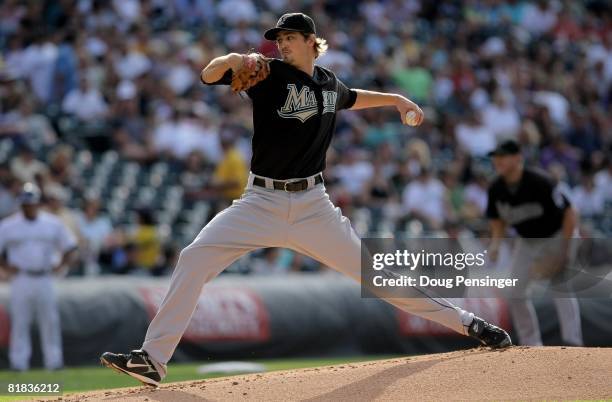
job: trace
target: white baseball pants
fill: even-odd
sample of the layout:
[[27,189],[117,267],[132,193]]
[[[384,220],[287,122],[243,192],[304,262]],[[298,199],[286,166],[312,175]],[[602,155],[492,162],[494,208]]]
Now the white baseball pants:
[[[203,286],[233,262],[248,252],[259,248],[272,247],[288,248],[311,257],[359,282],[361,277],[361,242],[348,220],[331,202],[322,183],[305,191],[292,193],[252,186],[254,175],[251,173],[245,193],[242,197],[212,219],[202,230],[191,244],[182,250],[166,295],[156,315],[150,324],[142,348],[157,362],[165,364],[169,361],[185,330],[194,311]],[[414,298],[384,299],[401,309],[444,325],[462,334],[466,334],[473,315],[442,299]]]
[[11,329],[9,351],[9,358],[12,370],[27,370],[30,366],[31,350],[31,327],[32,321],[36,321],[41,339],[45,369],[55,369],[63,367],[63,359],[60,318],[52,276],[29,276],[20,272],[11,282],[10,306],[11,322]]
[[[519,279],[520,283],[528,283],[532,281],[531,277],[534,269],[539,265],[544,265],[549,261],[555,261],[554,256],[561,252],[566,252],[561,245],[561,232],[549,238],[543,239],[519,239],[513,253],[512,272],[511,278]],[[521,345],[542,346],[541,334],[537,317],[533,303],[530,298],[529,286],[521,288],[521,293],[511,295],[516,298],[509,301],[510,310],[514,327]],[[554,302],[560,325],[562,338],[566,343],[577,346],[583,345],[580,311],[576,298],[567,298],[555,298]],[[573,242],[571,247],[575,247],[577,243]],[[575,254],[575,248],[570,254]]]

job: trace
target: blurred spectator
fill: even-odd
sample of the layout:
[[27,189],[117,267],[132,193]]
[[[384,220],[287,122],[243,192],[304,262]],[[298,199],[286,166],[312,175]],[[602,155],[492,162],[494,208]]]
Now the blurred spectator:
[[162,120],[157,123],[153,133],[153,146],[159,157],[165,159],[173,157],[177,154],[173,147],[175,136],[179,129],[181,123],[185,116],[186,111],[175,108],[168,120]]
[[522,21],[522,26],[534,35],[540,35],[551,31],[555,26],[557,22],[557,17],[558,11],[551,1],[547,0],[538,0],[533,4],[528,4],[524,11]]
[[536,105],[540,105],[546,108],[554,124],[561,128],[565,128],[568,123],[568,115],[570,107],[569,100],[559,92],[548,89],[542,88],[533,94],[533,101]]
[[167,71],[165,79],[166,85],[177,95],[184,95],[197,81],[197,75],[191,66],[188,62],[188,54],[185,52],[180,52],[176,51],[166,66]]
[[81,242],[81,236],[75,211],[65,205],[70,197],[68,191],[59,184],[55,182],[50,182],[45,184],[43,193],[44,195],[45,202],[44,206],[47,211],[57,216],[60,220],[71,232],[74,238]]
[[224,200],[229,201],[240,198],[247,183],[248,175],[248,170],[247,165],[239,151],[235,146],[235,139],[231,133],[225,133],[221,138],[221,144],[224,154],[223,158],[217,166],[214,172],[211,186],[214,190],[219,192],[220,195]]
[[46,176],[48,172],[47,166],[41,161],[37,159],[31,146],[26,143],[21,143],[18,147],[18,155],[12,159],[10,165],[12,174],[19,180],[24,183],[27,182],[34,182],[37,175],[41,175]]
[[595,186],[593,174],[589,173],[583,175],[581,180],[581,184],[574,189],[572,198],[575,203],[576,208],[582,217],[589,218],[595,218],[604,213],[605,199],[602,189]]
[[579,163],[579,158],[574,148],[565,142],[561,136],[555,136],[552,140],[551,144],[542,149],[540,160],[541,165],[546,169],[553,163],[560,163],[568,174],[573,183],[578,173]]
[[36,149],[40,149],[42,146],[54,144],[57,140],[57,135],[48,118],[42,114],[38,113],[34,110],[34,102],[31,98],[25,97],[20,100],[19,108],[9,111],[0,118],[0,131],[4,131],[9,135],[15,136],[15,140],[18,144],[24,142]]
[[396,144],[398,141],[399,132],[397,124],[388,120],[388,116],[384,113],[377,111],[374,112],[370,111],[370,115],[366,114],[368,117],[368,127],[363,127],[364,133],[364,137],[361,143],[368,148],[376,148],[385,143],[389,143]]
[[221,0],[217,7],[218,13],[225,21],[229,26],[234,26],[240,22],[243,21],[251,23],[257,20],[258,14],[254,4],[251,0]]
[[563,165],[559,163],[553,163],[549,165],[547,170],[551,177],[556,183],[556,190],[565,196],[574,204],[574,201],[571,187],[569,186],[567,173]]
[[429,100],[431,90],[433,82],[433,78],[430,71],[421,65],[416,63],[412,63],[406,67],[396,71],[393,73],[393,77],[399,87],[412,99],[419,103],[423,103]]
[[440,229],[442,226],[447,215],[446,208],[447,190],[440,180],[434,177],[431,170],[423,167],[417,179],[409,184],[405,189],[402,196],[402,204],[406,215],[405,220],[414,218],[420,221],[429,229]]
[[446,66],[442,66],[434,78],[434,82],[432,86],[432,92],[433,100],[436,105],[444,105],[449,99],[453,95],[454,89],[454,84],[451,78],[451,72],[450,67],[445,65]]
[[191,151],[188,155],[185,161],[185,168],[180,177],[180,183],[184,190],[185,198],[188,201],[192,201],[202,197],[202,191],[204,190],[206,183],[210,182],[210,177],[209,173],[205,171],[205,161],[201,152],[197,151]]
[[190,26],[197,27],[201,26],[205,23],[212,23],[216,13],[216,8],[213,0],[174,0],[174,7],[180,19]]
[[395,162],[400,151],[390,142],[383,142],[376,150],[375,155],[373,163],[377,162],[380,166],[381,175],[387,180],[391,178],[396,171],[396,164]]
[[136,50],[130,49],[125,42],[120,42],[119,53],[115,56],[114,66],[115,72],[121,79],[130,81],[137,78],[151,69],[152,65],[148,57]]
[[141,162],[148,162],[153,155],[153,151],[151,142],[144,117],[139,111],[138,100],[136,97],[136,86],[130,81],[121,81],[116,89],[117,99],[113,113],[113,118],[115,129],[113,136],[114,146],[125,159]]
[[463,216],[468,219],[473,219],[484,216],[488,200],[488,181],[486,176],[481,171],[474,174],[473,179],[469,181],[465,188],[465,204],[463,212]]
[[407,144],[405,148],[405,154],[407,158],[406,164],[410,175],[410,177],[416,178],[421,173],[421,169],[425,168],[427,169],[431,168],[431,152],[427,143],[421,139],[413,138]]
[[523,147],[523,153],[525,160],[531,163],[539,164],[539,148],[542,141],[542,135],[537,126],[531,119],[527,119],[522,122],[518,137],[518,141]]
[[73,115],[83,122],[94,122],[107,116],[108,111],[108,107],[100,92],[89,84],[87,78],[81,77],[79,80],[79,86],[68,93],[62,103],[62,107],[63,111]]
[[83,261],[85,275],[96,275],[101,272],[101,268],[99,264],[99,259],[100,253],[109,247],[113,229],[111,221],[106,215],[100,214],[100,201],[96,198],[90,196],[84,200],[81,211],[77,216],[78,228],[82,238],[81,254]]
[[227,42],[229,49],[238,52],[243,53],[252,48],[257,48],[262,40],[260,33],[250,27],[249,23],[245,19],[241,19],[232,30],[230,30],[227,36]]
[[555,37],[564,41],[576,41],[582,39],[584,34],[584,31],[581,26],[582,19],[571,5],[567,3],[563,5],[558,17],[557,22],[553,30],[553,33]]
[[44,103],[48,102],[52,99],[53,87],[53,76],[58,55],[58,47],[52,42],[50,37],[45,37],[42,29],[38,28],[33,34],[33,41],[25,48],[20,61],[20,68],[29,79],[31,87],[38,100]]
[[191,151],[198,150],[203,152],[206,157],[212,161],[217,162],[221,159],[221,149],[215,127],[207,117],[201,118],[196,117],[193,110],[187,108],[187,105],[184,104],[177,107],[169,120],[159,122],[153,133],[153,147],[158,154],[163,157],[178,160],[184,160]]
[[339,163],[334,170],[334,174],[339,180],[340,185],[352,196],[357,196],[362,194],[366,185],[371,179],[374,172],[372,164],[367,160],[364,154],[357,149],[353,148],[354,149],[347,150]]
[[378,159],[373,162],[373,174],[371,178],[364,188],[364,192],[361,198],[364,205],[366,205],[370,212],[372,222],[375,228],[389,213],[389,208],[394,208],[399,201],[392,183],[388,180],[388,176],[384,173],[382,161]]
[[603,169],[596,173],[594,179],[596,187],[600,189],[603,193],[606,200],[612,201],[612,154],[606,160],[605,164]]
[[251,272],[258,275],[271,275],[287,273],[291,268],[292,252],[277,248],[265,248],[261,250],[259,257],[253,258],[249,265]]
[[72,164],[73,154],[74,153],[73,148],[67,145],[60,145],[50,153],[48,162],[49,172],[54,181],[65,187],[70,188],[78,189],[82,188],[82,179],[79,172],[76,172]]
[[[194,141],[193,150],[200,151],[207,160],[216,164],[220,162],[225,154],[221,144],[223,135],[212,111],[203,103],[199,102],[194,104],[191,113],[192,119],[198,123],[200,129],[197,136]],[[238,137],[235,146],[240,149]],[[250,151],[250,144],[248,144],[249,148]]]
[[[128,258],[130,263],[134,263],[138,268],[143,269],[147,272],[151,272],[157,265],[161,256],[161,246],[157,232],[154,219],[151,210],[142,208],[137,211],[137,225],[132,235],[130,236],[129,247],[126,246],[126,252],[130,258]],[[132,260],[132,253],[135,253],[135,258]]]
[[447,191],[446,208],[447,206],[448,218],[452,220],[456,223],[462,218],[472,219],[477,216],[475,211],[471,207],[466,209],[466,197],[464,184],[460,181],[460,171],[459,171],[451,166],[445,169],[441,173],[441,182],[446,187]]
[[375,0],[367,0],[362,2],[359,6],[359,11],[361,15],[366,21],[369,26],[377,26],[385,17],[386,10],[385,6],[381,4]]
[[401,160],[397,162],[397,168],[395,174],[391,178],[391,182],[393,186],[396,193],[401,194],[412,178],[414,176],[420,172],[420,165],[416,165],[418,170],[414,175],[410,169],[410,165]]
[[496,146],[496,140],[494,132],[486,125],[482,123],[482,120],[479,114],[473,111],[469,111],[465,119],[456,126],[455,133],[456,140],[460,148],[465,151],[470,155],[475,156],[485,156]]
[[156,276],[170,275],[175,267],[180,253],[180,249],[176,245],[172,244],[167,244],[164,248],[160,259],[155,267],[151,271],[151,275]]
[[564,135],[570,145],[581,151],[583,158],[589,159],[593,153],[601,150],[602,146],[602,141],[596,127],[590,124],[589,120],[585,114],[577,111],[572,111],[570,114],[570,123]]
[[58,44],[58,52],[54,72],[53,102],[57,102],[64,98],[65,95],[77,87],[79,74],[78,67],[78,60],[75,47],[76,35],[74,31],[67,29],[68,30],[56,32],[56,40]]
[[517,138],[520,127],[520,119],[519,114],[515,108],[511,105],[508,95],[504,94],[501,90],[497,90],[494,94],[492,103],[486,106],[482,112],[482,120],[484,124],[494,135],[498,143],[501,139],[513,138]]
[[143,271],[138,262],[138,257],[139,255],[137,247],[134,243],[130,242],[121,247],[115,247],[110,254],[111,260],[110,265],[110,273],[122,275],[131,274],[143,275],[147,271]]
[[118,16],[122,18],[127,24],[136,22],[140,19],[141,15],[141,10],[140,1],[136,0],[113,0],[112,4]]
[[18,197],[19,193],[21,190],[21,183],[12,175],[8,166],[0,163],[0,219],[1,219],[17,211],[19,206]]
[[317,59],[317,64],[328,68],[335,72],[339,76],[345,77],[351,75],[354,68],[354,58],[350,53],[343,49],[343,45],[348,41],[344,33],[339,32],[327,38],[329,49]]

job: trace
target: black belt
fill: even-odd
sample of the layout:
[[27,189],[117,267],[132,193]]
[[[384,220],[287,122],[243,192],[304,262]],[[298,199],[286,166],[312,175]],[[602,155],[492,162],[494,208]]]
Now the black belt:
[[[308,189],[308,179],[300,179],[298,180],[272,180],[273,188],[276,190],[283,190],[287,192],[297,192],[302,191]],[[253,185],[261,187],[266,188],[266,180],[256,176],[253,180]],[[314,177],[314,185],[322,183],[324,179],[320,173]]]

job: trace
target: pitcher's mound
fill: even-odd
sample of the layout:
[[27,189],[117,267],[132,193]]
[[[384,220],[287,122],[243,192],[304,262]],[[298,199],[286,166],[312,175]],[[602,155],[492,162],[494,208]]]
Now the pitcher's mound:
[[477,349],[447,353],[287,371],[245,375],[205,380],[166,384],[155,390],[143,387],[92,392],[65,396],[63,401],[107,401],[111,400],[132,401],[230,401],[243,400],[266,401],[348,401],[477,400],[537,400],[602,399],[612,398],[612,348],[513,347],[500,351]]

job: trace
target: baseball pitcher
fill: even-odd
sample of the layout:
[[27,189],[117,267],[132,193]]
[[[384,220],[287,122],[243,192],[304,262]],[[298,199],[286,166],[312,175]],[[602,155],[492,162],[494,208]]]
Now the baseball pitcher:
[[[335,129],[337,113],[343,109],[360,109],[376,107],[396,107],[403,123],[421,124],[424,112],[414,103],[401,95],[350,89],[329,70],[315,65],[315,59],[327,49],[326,41],[316,36],[314,20],[301,13],[284,14],[275,26],[265,32],[264,37],[275,42],[283,59],[268,59],[256,54],[242,55],[233,53],[213,59],[201,72],[201,80],[207,85],[230,85],[234,91],[246,91],[253,104],[254,133],[252,143],[251,171],[244,194],[208,223],[189,246],[182,250],[167,293],[157,314],[149,326],[142,349],[125,354],[105,353],[100,357],[103,364],[133,377],[148,385],[157,386],[166,374],[166,367],[190,320],[203,286],[245,253],[264,247],[285,247],[307,255],[359,282],[361,257],[360,240],[346,217],[331,202],[324,186],[322,172],[325,167],[325,156]],[[407,298],[386,300],[401,309],[440,323],[462,334],[473,336],[487,346],[504,347],[512,343],[505,331],[442,299]]]

